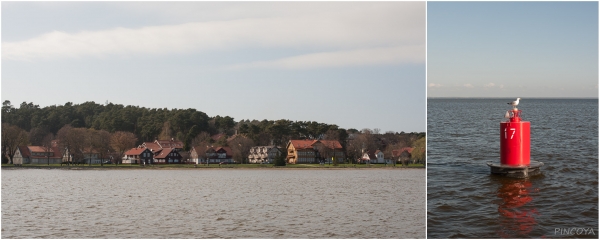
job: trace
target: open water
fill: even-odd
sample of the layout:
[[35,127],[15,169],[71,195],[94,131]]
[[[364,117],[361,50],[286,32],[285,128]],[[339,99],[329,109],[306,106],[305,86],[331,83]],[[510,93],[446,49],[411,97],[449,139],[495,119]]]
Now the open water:
[[425,238],[425,169],[378,169],[342,170],[281,169],[271,170],[247,169],[129,170],[77,170],[7,169],[2,171],[2,238]]
[[499,162],[499,125],[510,106],[506,104],[515,99],[428,99],[427,200],[427,238],[598,238],[598,100],[570,99],[529,99],[523,98],[518,106],[522,113],[522,120],[531,122],[531,159],[545,164],[542,168],[543,175],[521,180],[492,176],[486,162],[490,161]]

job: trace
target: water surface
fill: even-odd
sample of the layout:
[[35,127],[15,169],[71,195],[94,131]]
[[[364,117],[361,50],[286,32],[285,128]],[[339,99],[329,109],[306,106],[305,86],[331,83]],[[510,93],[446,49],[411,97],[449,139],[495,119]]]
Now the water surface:
[[25,169],[21,170],[2,170],[2,238],[9,238],[425,238],[425,169],[419,169],[301,170],[222,169],[158,170],[48,170]]
[[[542,169],[543,175],[523,180],[504,178],[490,175],[490,169],[485,163],[489,161],[499,162],[499,124],[510,107],[506,103],[515,99],[428,99],[428,149],[427,234],[428,238],[559,238],[583,237],[598,238],[598,100],[540,99],[521,99],[519,107],[523,120],[531,122],[531,159],[546,163]],[[567,229],[572,228],[593,228],[595,235],[573,235],[556,233],[556,229]]]

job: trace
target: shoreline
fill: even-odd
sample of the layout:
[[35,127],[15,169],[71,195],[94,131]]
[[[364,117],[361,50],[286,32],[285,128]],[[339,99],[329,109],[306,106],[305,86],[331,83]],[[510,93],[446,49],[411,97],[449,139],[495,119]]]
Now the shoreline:
[[393,170],[416,169],[425,169],[425,166],[394,167],[392,166],[385,167],[381,166],[375,167],[365,167],[364,165],[359,167],[349,166],[323,167],[301,166],[289,167],[285,166],[279,167],[234,167],[230,166],[212,167],[208,167],[204,166],[200,167],[183,167],[161,166],[157,167],[153,166],[148,167],[140,166],[97,166],[1,166],[2,170],[41,169],[76,170],[209,170],[230,169],[228,170],[236,169],[259,170],[336,170]]

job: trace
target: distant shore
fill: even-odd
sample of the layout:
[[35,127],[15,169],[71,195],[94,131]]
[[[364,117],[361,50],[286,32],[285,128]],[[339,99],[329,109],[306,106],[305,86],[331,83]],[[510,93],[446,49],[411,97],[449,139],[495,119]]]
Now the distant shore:
[[284,166],[274,166],[271,164],[229,164],[221,165],[217,164],[203,165],[181,164],[140,166],[141,165],[113,165],[115,164],[101,166],[99,165],[80,165],[70,166],[55,164],[48,165],[40,164],[36,164],[34,165],[28,164],[20,166],[15,166],[11,164],[2,164],[1,168],[6,170],[29,169],[52,169],[75,170],[140,170],[144,169],[153,170],[173,170],[224,169],[269,169],[273,170],[290,169],[316,169],[314,170],[335,169],[423,169],[426,167],[422,164],[410,164],[407,166],[396,165],[372,164],[368,165],[364,164],[340,164],[337,166],[325,164],[326,165],[314,164],[291,164]]

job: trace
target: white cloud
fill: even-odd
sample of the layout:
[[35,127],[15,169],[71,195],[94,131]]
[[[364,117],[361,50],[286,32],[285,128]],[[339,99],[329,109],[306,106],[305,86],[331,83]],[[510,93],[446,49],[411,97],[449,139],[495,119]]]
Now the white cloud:
[[487,88],[495,87],[497,85],[493,83],[489,83],[485,85],[483,85]]
[[385,48],[376,48],[329,52],[324,52],[308,54],[269,61],[260,61],[226,67],[228,69],[263,68],[303,69],[308,68],[331,67],[366,65],[391,64],[414,63],[425,63],[425,57],[424,52],[425,50],[425,45],[408,46]]
[[475,87],[471,84],[464,84],[463,86],[467,88],[473,88]]
[[[367,63],[396,61],[421,62],[426,53],[415,54],[412,46],[425,44],[425,24],[424,3],[407,5],[386,3],[385,4],[359,5],[328,12],[318,11],[305,11],[295,12],[289,16],[280,15],[263,17],[258,16],[252,17],[212,21],[208,20],[184,23],[136,28],[115,28],[97,31],[83,31],[75,33],[60,31],[49,32],[24,41],[2,42],[2,60],[30,60],[63,58],[102,57],[120,55],[192,53],[211,51],[226,51],[244,48],[293,48],[324,49],[328,52],[349,52],[349,56],[360,56],[362,49],[379,49],[388,48],[393,49],[402,56],[392,57],[385,53],[381,56],[367,59]],[[307,59],[324,59],[331,55],[318,55],[308,54],[278,61],[281,65],[300,64]],[[348,58],[347,64],[355,64],[357,60]],[[175,12],[180,10],[170,9]],[[228,14],[234,15],[235,11]]]
[[428,87],[433,88],[439,88],[443,86],[442,84],[430,83],[429,82]]

